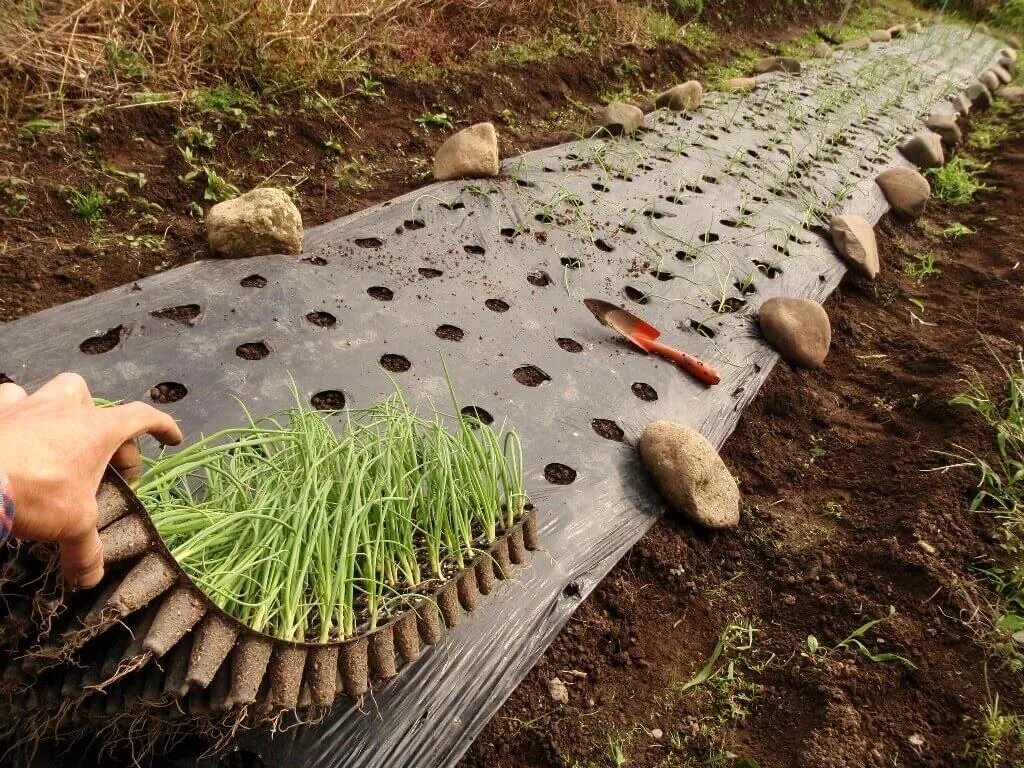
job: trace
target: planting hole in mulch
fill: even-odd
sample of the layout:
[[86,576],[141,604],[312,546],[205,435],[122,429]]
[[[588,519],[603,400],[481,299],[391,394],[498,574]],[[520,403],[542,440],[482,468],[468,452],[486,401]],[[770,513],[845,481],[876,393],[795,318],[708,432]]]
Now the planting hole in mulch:
[[603,252],[610,252],[614,251],[614,246],[611,245],[604,240],[599,238],[594,243],[599,250]]
[[442,324],[435,329],[435,335],[442,340],[453,341],[457,342],[462,340],[464,336],[464,331],[459,327],[449,324]]
[[539,287],[546,287],[552,283],[550,276],[545,271],[536,271],[528,274],[527,277],[528,282],[533,285]]
[[250,342],[239,345],[236,349],[236,355],[243,359],[251,361],[259,360],[267,357],[270,353],[270,349],[263,340],[258,342]]
[[711,308],[718,313],[731,313],[739,310],[746,306],[746,300],[736,297],[729,297],[724,300],[717,300],[711,303]]
[[649,300],[648,294],[647,294],[632,286],[626,286],[623,290],[623,294],[632,301],[642,304],[647,304]]
[[239,284],[243,287],[258,288],[264,288],[268,283],[267,279],[257,273],[246,277],[241,280]]
[[309,258],[302,259],[302,261],[310,264],[316,266],[324,266],[328,264],[327,259],[318,256],[308,257]]
[[642,400],[650,402],[658,400],[658,395],[655,389],[649,384],[642,382],[636,382],[631,385],[631,390],[636,397]]
[[461,415],[467,418],[474,419],[485,425],[491,425],[494,421],[494,417],[486,410],[478,406],[471,405],[463,407],[460,411]]
[[101,334],[87,339],[78,346],[83,353],[93,355],[106,353],[117,347],[123,337],[126,333],[123,325],[119,325]]
[[561,463],[554,462],[546,465],[544,469],[544,476],[547,481],[553,484],[562,485],[568,485],[575,481],[577,474],[575,470]]
[[696,260],[696,256],[686,251],[682,250],[678,250],[675,254],[675,258],[684,261],[688,262]]
[[417,270],[421,276],[428,279],[433,278],[437,278],[443,274],[442,270],[434,268],[426,267],[422,267]]
[[321,391],[312,395],[310,399],[310,404],[314,409],[327,411],[340,410],[345,407],[346,401],[344,393],[340,390],[331,389]]
[[610,188],[605,185],[598,182],[594,182],[591,186],[595,191],[602,192],[606,193],[610,191]]
[[615,421],[600,418],[596,418],[591,421],[591,425],[595,433],[606,439],[614,441],[622,441],[624,437],[624,432]]
[[532,387],[536,387],[551,379],[551,377],[539,368],[533,365],[526,365],[516,368],[513,372],[513,376],[521,385]]
[[390,353],[386,353],[380,359],[380,364],[386,371],[398,373],[405,372],[411,369],[412,365],[410,361],[405,357],[401,355]]
[[756,267],[770,279],[773,279],[782,273],[782,269],[767,262],[755,259],[751,261]]
[[477,245],[464,245],[463,250],[468,254],[481,256],[485,255],[485,248],[481,246]]
[[504,312],[508,311],[510,307],[508,303],[500,299],[494,298],[485,300],[485,306],[492,311],[497,312]]
[[571,338],[565,337],[560,337],[556,340],[559,347],[568,352],[573,353],[579,353],[583,351],[583,346],[578,342]]
[[337,322],[336,317],[331,313],[324,311],[314,311],[307,314],[306,318],[308,322],[319,327],[333,327]]
[[354,242],[358,246],[364,248],[371,248],[375,249],[383,246],[383,242],[380,238],[372,237],[368,237],[366,238],[356,238]]
[[513,238],[517,235],[517,230],[512,227],[502,227],[499,231],[500,235],[507,238]]
[[583,265],[583,261],[577,257],[561,257],[560,262],[563,266],[572,269],[580,269]]
[[412,219],[403,221],[403,226],[408,230],[417,230],[425,227],[425,222],[421,220],[417,219]]
[[373,286],[367,289],[368,295],[377,300],[382,301],[391,301],[394,296],[394,292],[389,288],[382,286]]
[[744,296],[752,294],[756,292],[756,286],[750,282],[745,282],[747,283],[737,281],[734,286]]
[[650,274],[660,281],[668,281],[674,279],[675,275],[673,273],[659,270],[651,270]]
[[0,384],[15,383],[9,376],[4,373],[0,373]]
[[192,325],[201,312],[201,307],[197,304],[185,304],[150,312],[151,316],[162,319],[166,319],[188,325]]
[[706,244],[720,241],[720,236],[714,232],[706,232],[702,234],[700,239]]
[[711,339],[715,337],[716,331],[708,326],[696,320],[691,320],[689,326],[692,330],[705,337]]
[[164,382],[153,386],[150,390],[149,395],[154,402],[161,404],[168,404],[182,400],[188,393],[187,389],[183,384],[176,382]]

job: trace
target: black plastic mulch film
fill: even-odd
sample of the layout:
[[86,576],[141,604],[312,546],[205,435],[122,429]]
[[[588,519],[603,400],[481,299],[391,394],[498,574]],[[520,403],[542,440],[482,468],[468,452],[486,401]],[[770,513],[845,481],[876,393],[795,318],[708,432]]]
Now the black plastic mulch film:
[[[895,149],[933,109],[951,111],[945,99],[990,64],[1000,43],[957,27],[937,25],[886,44],[808,64],[801,76],[765,75],[752,95],[709,93],[699,112],[649,114],[647,130],[633,139],[584,140],[505,160],[500,180],[440,183],[307,232],[301,261],[279,256],[236,261],[206,260],[0,326],[0,372],[31,388],[64,369],[83,373],[96,394],[113,399],[148,398],[155,385],[191,439],[243,420],[235,396],[257,415],[288,406],[292,379],[302,394],[357,408],[371,404],[392,391],[385,364],[413,402],[449,407],[442,355],[461,400],[515,426],[522,436],[528,492],[538,511],[542,550],[444,641],[357,707],[343,702],[323,723],[274,735],[244,734],[239,743],[271,766],[446,766],[454,764],[592,588],[654,521],[661,507],[636,458],[633,442],[647,422],[663,418],[687,423],[721,446],[778,358],[756,332],[756,308],[772,295],[825,299],[845,273],[820,227],[838,209],[877,221],[888,207],[872,179],[887,166],[906,163]],[[622,304],[662,330],[664,340],[719,367],[722,383],[706,389],[671,364],[636,351],[596,322],[581,301],[592,295]]]

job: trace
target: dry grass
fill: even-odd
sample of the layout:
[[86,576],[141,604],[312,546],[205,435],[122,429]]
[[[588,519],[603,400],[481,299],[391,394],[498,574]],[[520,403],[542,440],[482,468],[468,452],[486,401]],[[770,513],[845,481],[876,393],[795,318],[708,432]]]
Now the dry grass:
[[680,29],[667,0],[652,0],[647,4],[614,0],[250,0],[0,0],[0,72],[0,110],[9,121],[44,113],[62,115],[94,104],[151,99],[153,93],[181,94],[189,89],[223,83],[257,92],[330,87],[367,68],[427,61],[444,66],[504,43],[542,38],[562,29],[584,39],[648,44]]

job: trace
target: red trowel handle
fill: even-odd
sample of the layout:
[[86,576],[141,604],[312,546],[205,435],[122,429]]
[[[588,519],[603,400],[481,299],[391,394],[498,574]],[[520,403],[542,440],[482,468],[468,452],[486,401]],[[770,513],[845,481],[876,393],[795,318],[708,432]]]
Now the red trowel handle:
[[644,346],[648,352],[658,355],[673,362],[703,383],[709,385],[714,385],[720,383],[720,377],[715,369],[703,362],[675,348],[655,340],[644,340]]

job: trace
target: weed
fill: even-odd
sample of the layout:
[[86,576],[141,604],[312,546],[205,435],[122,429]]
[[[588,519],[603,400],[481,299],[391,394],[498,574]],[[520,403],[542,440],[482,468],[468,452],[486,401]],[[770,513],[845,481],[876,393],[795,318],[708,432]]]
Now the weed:
[[608,740],[608,755],[612,765],[616,768],[620,768],[627,763],[624,741],[623,739],[616,739],[609,735]]
[[137,235],[127,234],[123,236],[126,244],[133,249],[148,250],[155,250],[163,247],[165,243],[165,237],[158,235],[147,235],[149,234]]
[[124,47],[115,40],[108,40],[106,44],[106,55],[107,65],[113,75],[117,78],[135,80],[140,80],[149,76],[149,70],[142,56],[130,49]]
[[814,635],[808,635],[805,643],[807,653],[811,656],[826,656],[833,652],[844,651],[854,651],[876,663],[899,661],[911,669],[916,668],[914,664],[904,657],[897,654],[887,652],[877,653],[872,652],[861,639],[876,626],[895,617],[895,610],[891,605],[887,616],[867,622],[857,628],[838,644],[832,648],[821,645]]
[[18,132],[21,137],[33,139],[39,135],[45,133],[52,133],[60,130],[62,126],[60,122],[44,118],[40,118],[26,121],[19,127]]
[[29,204],[29,197],[21,190],[28,186],[28,181],[15,177],[0,177],[0,206],[12,216],[18,216]]
[[372,177],[374,173],[374,169],[361,158],[346,160],[340,160],[335,164],[334,173],[336,184],[339,189],[345,189],[349,188],[364,191],[372,188]]
[[997,693],[991,702],[984,707],[981,720],[981,733],[978,739],[967,744],[964,751],[964,758],[973,758],[974,768],[1002,768],[1006,766],[1019,766],[1024,764],[1024,717],[1015,713],[1004,713],[1000,711],[999,697]]
[[967,145],[972,148],[983,150],[990,150],[1010,135],[1010,131],[1007,126],[999,123],[987,122],[982,122],[975,126],[967,140]]
[[988,164],[979,162],[958,154],[944,166],[927,170],[928,175],[932,178],[933,193],[938,200],[954,205],[965,205],[971,201],[977,192],[990,190],[991,188],[978,179],[979,175],[988,168]]
[[113,164],[106,162],[101,162],[101,169],[106,173],[116,178],[134,182],[140,190],[147,184],[148,178],[144,172],[124,170]]
[[423,128],[436,127],[451,130],[455,127],[447,111],[432,112],[428,111],[413,120]]
[[959,222],[953,222],[942,230],[941,232],[944,237],[955,239],[968,235],[973,234],[977,231]]
[[258,112],[260,104],[255,97],[228,84],[223,84],[211,89],[202,89],[194,91],[190,94],[190,99],[194,105],[202,111],[217,112],[227,114],[240,119],[244,114]]
[[200,181],[204,183],[203,199],[210,202],[220,202],[238,196],[240,192],[237,187],[219,175],[212,167],[205,165],[198,168],[194,168],[179,178],[181,182],[187,185],[192,185]]
[[385,97],[385,92],[382,83],[367,75],[362,75],[360,83],[355,90],[355,92],[370,100],[383,100]]
[[212,150],[215,145],[215,138],[213,133],[204,129],[200,124],[190,124],[180,129],[175,135],[175,141],[180,145],[197,149]]
[[101,218],[104,206],[108,200],[101,190],[92,190],[85,192],[68,186],[64,191],[68,195],[67,201],[75,215],[87,222],[94,222]]
[[935,263],[936,259],[935,255],[929,252],[921,252],[911,256],[904,266],[904,273],[919,282],[927,278],[934,278],[941,274],[941,269],[937,267]]
[[827,501],[823,506],[822,513],[826,516],[837,520],[841,520],[843,516],[843,508],[840,503],[833,501]]

